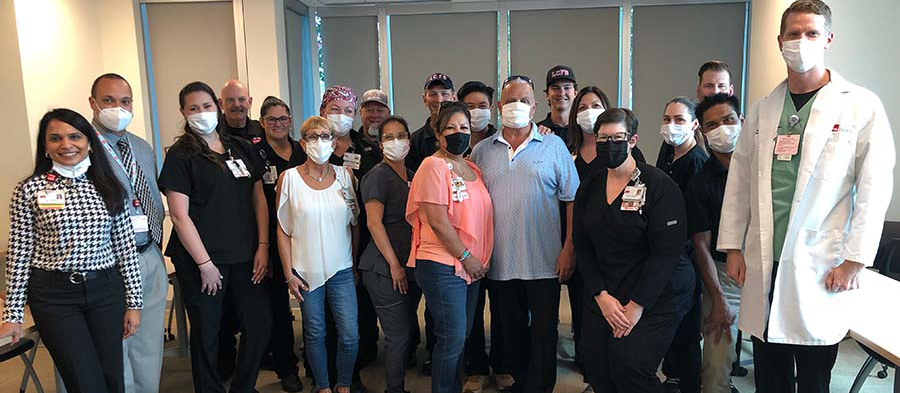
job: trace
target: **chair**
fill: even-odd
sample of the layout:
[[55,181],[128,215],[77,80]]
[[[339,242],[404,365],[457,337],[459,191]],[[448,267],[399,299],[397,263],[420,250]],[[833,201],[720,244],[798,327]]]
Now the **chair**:
[[34,369],[33,364],[40,341],[39,333],[36,328],[33,326],[24,330],[22,338],[16,343],[10,342],[4,345],[0,346],[0,363],[17,357],[21,358],[25,366],[25,369],[19,391],[23,393],[26,391],[29,380],[33,378],[37,392],[41,393],[45,392]]
[[[897,279],[900,275],[895,271],[900,264],[894,264],[893,259],[898,256],[896,252],[900,245],[900,222],[885,222],[881,241],[874,261],[873,266],[879,273],[889,277]],[[876,363],[880,363],[882,368],[876,375],[880,379],[887,378],[889,368],[898,369],[898,365],[894,364],[863,344],[857,343],[869,356],[864,362],[851,387],[850,393],[858,393],[861,389],[870,372],[875,367]],[[891,300],[886,299],[886,302]]]
[[[183,299],[182,291],[179,280],[175,277],[175,273],[168,274],[168,281],[173,287],[173,298],[169,312],[167,328],[164,334],[164,341],[171,341],[177,338],[178,340],[176,348],[165,351],[165,356],[186,357],[189,352],[189,333],[187,327],[187,320],[185,307]],[[172,329],[173,315],[175,321],[176,329],[178,336],[174,334]]]

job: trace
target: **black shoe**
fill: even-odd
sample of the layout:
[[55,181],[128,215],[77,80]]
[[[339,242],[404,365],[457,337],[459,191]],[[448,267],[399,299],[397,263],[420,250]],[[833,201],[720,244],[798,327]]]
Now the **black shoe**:
[[733,393],[740,393],[738,389],[732,384],[730,386],[730,392]]
[[432,375],[432,360],[430,354],[429,356],[423,364],[422,366],[422,370],[421,370],[423,375],[430,376]]
[[282,390],[286,392],[302,392],[303,389],[303,385],[301,380],[297,374],[294,374],[280,380],[281,381]]
[[353,383],[352,383],[350,387],[350,393],[368,393],[368,389],[367,388],[362,382],[363,381],[358,381]]
[[667,378],[662,385],[662,393],[680,393],[679,380],[676,378]]

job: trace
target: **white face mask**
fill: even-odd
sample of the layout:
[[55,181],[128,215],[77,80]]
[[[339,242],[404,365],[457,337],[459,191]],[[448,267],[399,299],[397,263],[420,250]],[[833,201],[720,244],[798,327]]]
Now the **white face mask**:
[[822,41],[813,41],[805,39],[797,39],[799,40],[785,41],[782,44],[782,55],[787,66],[792,70],[799,73],[804,73],[818,66],[823,66],[825,49]]
[[706,136],[710,149],[716,152],[723,153],[730,153],[735,150],[737,141],[741,131],[741,123],[731,125],[727,125],[723,124],[716,128],[706,133]]
[[202,135],[207,135],[213,132],[216,128],[218,124],[218,112],[200,112],[192,114],[187,117],[187,123],[193,130]]
[[98,119],[101,124],[109,130],[115,132],[119,132],[123,130],[132,122],[133,114],[123,108],[116,106],[117,107],[101,108],[98,114]]
[[577,123],[584,133],[591,134],[593,133],[593,129],[597,118],[605,111],[604,109],[594,108],[589,108],[582,111],[577,114],[576,119]]
[[474,132],[483,131],[487,126],[490,120],[491,116],[491,110],[487,109],[470,109],[471,121],[470,119],[471,126],[471,130]]
[[383,143],[383,150],[385,157],[394,162],[400,162],[404,160],[408,153],[410,149],[410,141],[407,139],[402,140],[400,139],[396,139]]
[[511,128],[523,128],[529,125],[532,118],[531,113],[531,105],[520,102],[510,102],[502,106],[501,121],[503,126]]
[[679,146],[687,140],[691,133],[691,128],[688,126],[671,123],[669,124],[665,124],[661,126],[660,133],[666,143],[672,146]]
[[324,141],[317,139],[316,142],[306,142],[306,152],[309,158],[313,160],[316,164],[321,165],[328,161],[334,150],[333,141]]
[[347,135],[353,126],[354,118],[343,114],[330,114],[326,116],[334,125],[337,131],[335,136],[342,137]]
[[53,161],[53,170],[63,177],[75,179],[85,174],[88,169],[91,165],[91,162],[89,156],[85,156],[85,158],[80,162],[74,165],[70,166],[61,164]]

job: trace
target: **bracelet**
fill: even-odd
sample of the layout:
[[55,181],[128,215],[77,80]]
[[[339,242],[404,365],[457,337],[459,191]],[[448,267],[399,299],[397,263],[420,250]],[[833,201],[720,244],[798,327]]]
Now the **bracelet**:
[[462,262],[470,256],[471,256],[471,254],[469,250],[467,249],[456,259],[461,262]]
[[286,283],[287,284],[288,284],[293,281],[297,279],[297,277],[292,275],[290,278],[285,281]]
[[265,242],[258,242],[258,245],[269,245],[269,243]]
[[197,265],[198,267],[211,262],[212,261],[211,258],[207,260],[201,263],[200,263]]

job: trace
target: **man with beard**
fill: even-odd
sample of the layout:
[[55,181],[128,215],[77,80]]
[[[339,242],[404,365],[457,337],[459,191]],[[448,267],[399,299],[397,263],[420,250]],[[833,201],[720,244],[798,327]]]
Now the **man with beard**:
[[225,84],[220,93],[219,100],[219,104],[223,111],[224,125],[223,131],[232,136],[237,136],[249,141],[254,137],[264,137],[264,132],[259,122],[249,118],[249,112],[252,105],[252,98],[247,87],[241,82],[237,80],[230,80]]

